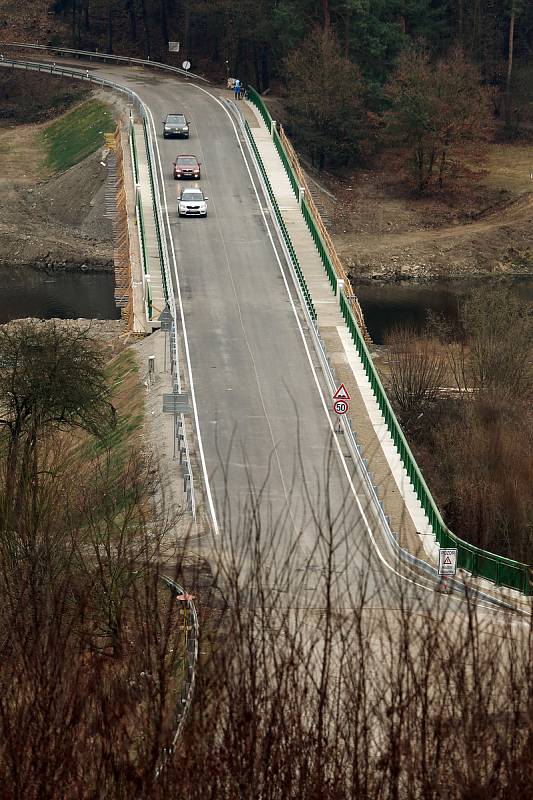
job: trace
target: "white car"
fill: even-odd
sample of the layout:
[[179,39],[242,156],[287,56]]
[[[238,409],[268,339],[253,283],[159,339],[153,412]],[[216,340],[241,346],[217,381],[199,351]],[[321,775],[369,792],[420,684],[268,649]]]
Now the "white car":
[[197,188],[187,188],[182,190],[178,197],[178,216],[198,216],[207,217],[207,197],[205,197],[202,190]]

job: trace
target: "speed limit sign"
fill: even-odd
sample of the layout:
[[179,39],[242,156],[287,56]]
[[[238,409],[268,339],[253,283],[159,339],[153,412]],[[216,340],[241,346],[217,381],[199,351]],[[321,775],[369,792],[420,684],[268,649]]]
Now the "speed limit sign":
[[343,415],[347,413],[349,407],[348,403],[344,400],[335,400],[333,405],[333,409],[337,415]]

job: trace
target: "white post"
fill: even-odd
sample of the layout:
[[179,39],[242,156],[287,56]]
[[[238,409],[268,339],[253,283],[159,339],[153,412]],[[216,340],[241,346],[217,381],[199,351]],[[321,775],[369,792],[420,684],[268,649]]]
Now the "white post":
[[302,206],[305,193],[305,188],[299,185],[298,190],[298,202],[300,207]]
[[337,280],[337,296],[339,296],[344,287],[344,280],[339,278]]
[[271,124],[271,137],[273,138],[276,125],[276,121],[272,119]]

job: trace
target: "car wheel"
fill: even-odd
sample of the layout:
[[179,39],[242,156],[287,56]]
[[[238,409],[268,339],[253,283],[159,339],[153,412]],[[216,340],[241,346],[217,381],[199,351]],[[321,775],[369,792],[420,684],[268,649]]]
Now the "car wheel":
[[177,176],[174,174],[173,175],[174,180],[178,180]]

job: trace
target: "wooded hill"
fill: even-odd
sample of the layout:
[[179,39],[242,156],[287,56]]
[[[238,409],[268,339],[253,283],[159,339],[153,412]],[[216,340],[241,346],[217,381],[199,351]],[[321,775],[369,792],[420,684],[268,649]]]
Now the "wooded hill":
[[[239,74],[263,91],[275,79],[284,78],[284,58],[304,42],[313,28],[330,26],[338,38],[344,55],[358,65],[373,91],[387,81],[400,50],[423,38],[433,56],[442,56],[453,46],[461,46],[467,58],[479,65],[484,81],[492,85],[505,86],[512,40],[515,88],[520,89],[524,69],[533,56],[533,5],[525,0],[54,0],[47,4],[57,21],[69,25],[69,44],[110,50],[132,49],[148,58],[165,57],[168,40],[181,41],[181,54],[196,64],[210,65],[223,76],[227,64],[231,74]],[[19,11],[13,3],[4,2],[3,24],[11,24],[20,14],[34,27],[46,3],[34,2]]]
[[[37,1],[19,8],[8,0],[0,0],[0,32],[3,40],[22,39],[130,54],[177,64],[188,58],[195,70],[223,83],[227,76],[237,76],[263,91],[270,90],[285,97],[286,122],[298,146],[307,152],[318,167],[355,163],[376,147],[388,144],[408,144],[415,162],[414,177],[419,191],[442,185],[449,151],[456,141],[477,141],[491,135],[491,124],[504,124],[506,136],[515,136],[521,126],[530,127],[533,114],[533,4],[523,0],[67,0]],[[180,42],[180,53],[169,53],[168,41]],[[445,130],[432,130],[446,116]],[[335,152],[331,153],[332,129],[335,133]]]

